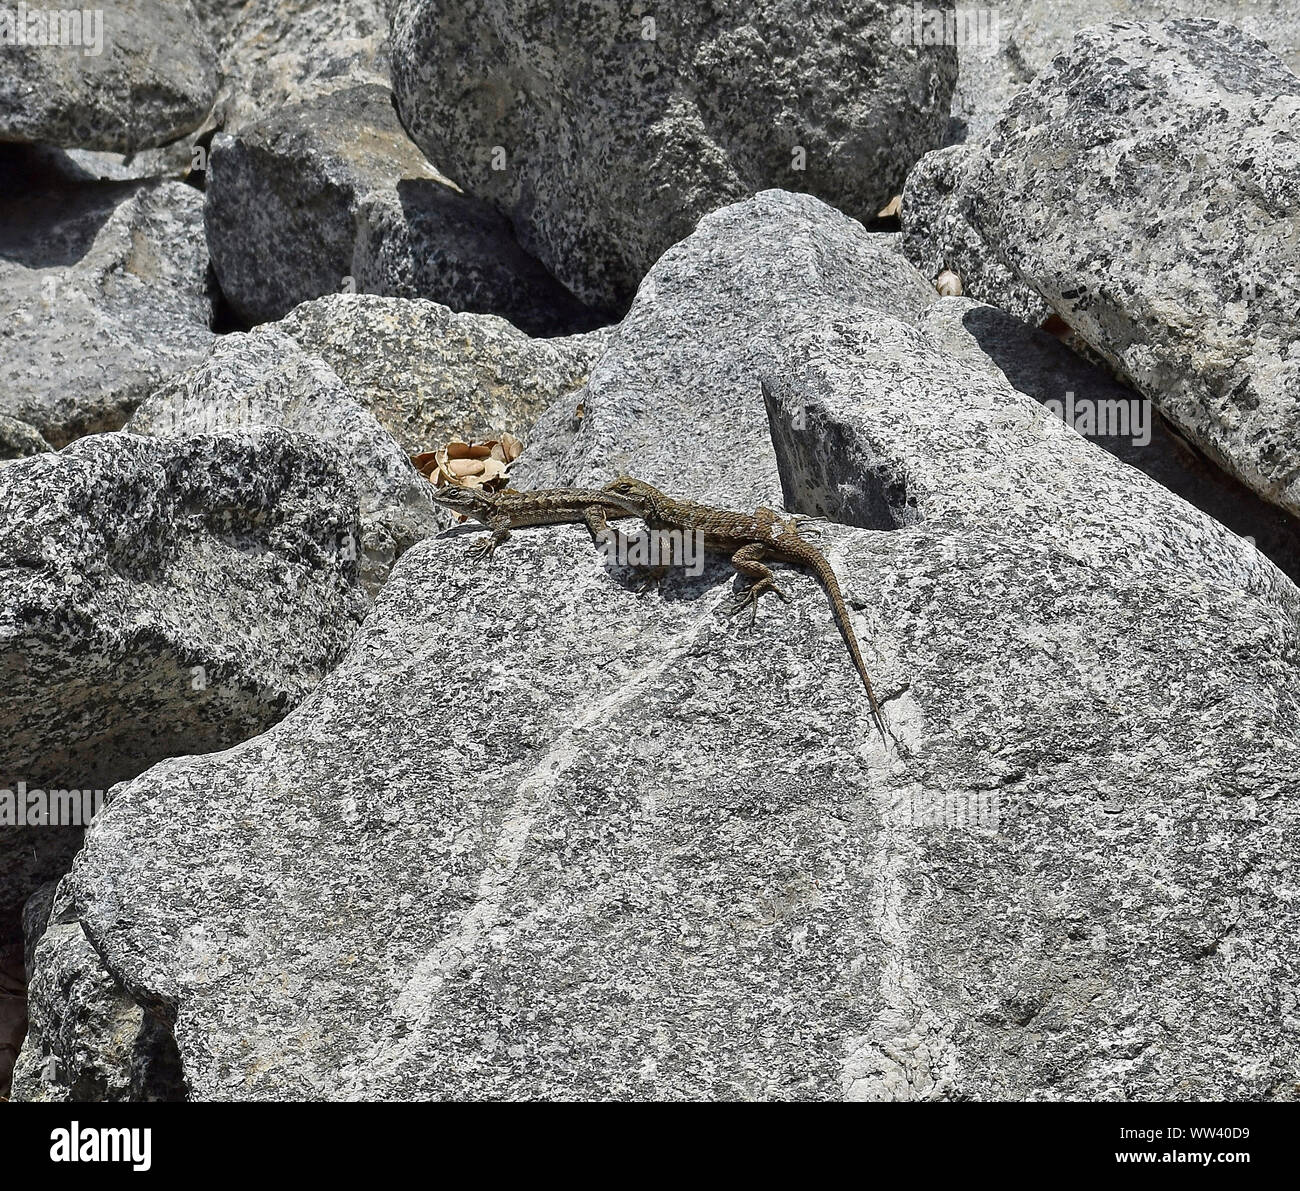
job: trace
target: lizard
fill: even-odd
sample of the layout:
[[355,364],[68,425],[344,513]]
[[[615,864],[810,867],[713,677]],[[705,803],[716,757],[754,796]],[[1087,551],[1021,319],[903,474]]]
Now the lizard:
[[434,489],[433,499],[445,507],[479,522],[492,531],[472,547],[472,556],[478,560],[489,560],[497,548],[509,539],[511,527],[584,522],[598,544],[607,529],[607,518],[620,518],[638,515],[637,507],[613,494],[597,489],[562,487],[524,491],[509,489],[498,492],[452,485],[443,485]]
[[[817,547],[799,535],[798,518],[783,518],[771,510],[759,507],[751,516],[690,501],[674,499],[648,483],[622,475],[605,486],[603,492],[632,508],[651,530],[674,530],[700,534],[704,550],[729,554],[736,572],[754,581],[735,599],[731,615],[750,607],[752,624],[761,595],[770,589],[787,603],[790,597],[777,585],[772,570],[763,563],[765,558],[792,564],[814,574],[828,595],[836,621],[866,691],[873,720],[887,746],[884,720],[850,622],[841,587],[827,558]],[[598,512],[588,522],[594,540],[605,527]]]

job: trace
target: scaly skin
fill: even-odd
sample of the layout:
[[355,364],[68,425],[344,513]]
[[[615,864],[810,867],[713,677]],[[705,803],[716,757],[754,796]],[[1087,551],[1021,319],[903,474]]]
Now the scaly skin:
[[769,509],[759,508],[752,516],[670,497],[642,480],[622,476],[605,486],[604,492],[635,511],[651,529],[700,533],[705,550],[728,554],[737,572],[754,580],[736,601],[732,614],[748,606],[753,620],[761,594],[769,589],[788,602],[788,596],[776,585],[772,570],[762,563],[764,557],[792,564],[814,574],[827,592],[838,626],[866,690],[874,723],[887,744],[883,718],[851,624],[841,589],[830,563],[819,550],[799,535],[796,518],[784,519]]
[[609,493],[597,489],[567,488],[541,489],[529,492],[507,490],[493,493],[478,489],[446,485],[434,489],[433,498],[443,506],[481,523],[492,532],[476,544],[473,552],[477,558],[486,560],[509,538],[511,527],[582,522],[586,524],[595,541],[606,528],[606,519],[633,516],[636,512],[627,503]]

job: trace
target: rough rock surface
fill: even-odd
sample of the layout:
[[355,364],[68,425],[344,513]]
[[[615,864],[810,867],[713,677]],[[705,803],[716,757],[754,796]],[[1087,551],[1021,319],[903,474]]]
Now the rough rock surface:
[[1011,272],[1037,291],[1078,334],[1195,443],[1259,493],[1295,514],[1300,507],[1300,223],[1300,154],[1294,134],[1300,119],[1300,80],[1261,44],[1227,25],[1208,21],[1175,21],[1160,25],[1121,23],[1084,29],[1054,65],[1020,93],[962,175],[953,206]]
[[51,450],[50,446],[33,426],[16,418],[0,415],[0,461],[32,455]]
[[237,9],[231,24],[217,12],[206,19],[228,26],[219,36],[221,82],[205,128],[232,131],[269,116],[282,107],[320,99],[333,91],[366,84],[389,85],[387,0],[250,0]]
[[253,333],[223,336],[205,362],[168,380],[138,408],[125,429],[133,433],[156,436],[216,434],[233,431],[253,434],[274,427],[305,436],[338,452],[341,469],[358,493],[361,529],[357,550],[362,582],[376,595],[396,558],[415,542],[446,526],[448,517],[432,503],[429,483],[414,470],[406,454],[328,366],[278,330],[264,327]]
[[[1051,58],[1068,47],[1075,33],[1084,26],[1120,19],[1155,21],[1177,18],[1210,18],[1232,24],[1265,42],[1295,73],[1300,73],[1300,14],[1292,0],[995,0],[980,6],[962,6],[968,13],[983,14],[996,35],[990,40],[974,39],[958,46],[959,75],[952,103],[955,134],[961,139],[980,139],[998,119],[1014,94],[1050,64]],[[972,26],[977,34],[985,26]]]
[[103,968],[80,925],[64,883],[49,883],[30,898],[23,914],[28,953],[30,1023],[21,1055],[13,1073],[13,1100],[33,1102],[102,1102],[180,1100],[187,1098],[170,1029],[158,1016],[141,1009]]
[[[304,696],[341,655],[367,605],[348,546],[360,537],[356,496],[332,453],[302,438],[271,431],[254,438],[226,435],[160,440],[124,434],[93,435],[64,449],[0,466],[0,788],[106,790],[164,756],[224,748],[267,727]],[[0,826],[0,939],[16,933],[18,908],[33,888],[63,873],[81,832],[74,827]]]
[[[767,191],[704,218],[695,234],[668,252],[646,278],[628,315],[616,329],[581,398],[589,414],[574,426],[574,399],[559,401],[541,417],[516,472],[521,487],[590,482],[593,476],[624,472],[713,499],[753,506],[779,502],[780,494],[759,379],[784,367],[786,312],[812,289],[826,318],[866,312],[913,319],[938,299],[935,291],[895,249],[895,236],[864,233],[861,225],[813,198],[781,191]],[[747,469],[743,483],[733,469],[721,469],[717,454],[737,453]],[[756,259],[769,270],[766,287],[752,284]],[[680,443],[685,427],[700,443],[683,453]],[[781,237],[780,247],[765,242],[773,233]]]
[[559,400],[572,412],[580,390],[613,334],[607,330],[545,340],[534,340],[501,318],[456,312],[436,303],[357,294],[330,296],[299,306],[275,328],[324,361],[409,454],[435,449],[456,434],[472,442],[507,430],[524,439],[544,408]]
[[[795,601],[765,609],[749,635],[718,614],[729,588],[725,563],[643,593],[633,575],[600,566],[578,527],[521,532],[487,569],[470,567],[464,537],[421,542],[399,564],[344,662],[285,721],[222,755],[169,759],[123,788],[91,829],[68,888],[94,946],[135,1000],[174,1017],[184,1081],[196,1099],[315,1098],[1249,1099],[1294,1097],[1298,915],[1296,890],[1300,592],[1253,548],[1079,436],[989,368],[960,362],[921,330],[874,308],[900,280],[878,268],[856,295],[840,262],[870,262],[878,249],[859,226],[809,200],[765,195],[715,216],[656,269],[598,372],[638,378],[636,361],[661,360],[657,391],[640,395],[643,425],[606,389],[590,415],[619,414],[629,453],[654,464],[642,441],[669,437],[680,468],[673,491],[745,503],[779,473],[791,503],[865,528],[825,525],[822,543],[843,578],[892,733],[885,752],[821,596],[808,578],[782,575]],[[700,329],[723,306],[750,326],[729,358]],[[769,378],[775,450],[756,451],[754,376]],[[656,408],[695,392],[699,415],[664,428]],[[729,383],[732,419],[715,413]]]
[[467,191],[490,200],[511,216],[523,245],[580,298],[592,306],[625,307],[650,266],[707,212],[770,185],[816,193],[854,217],[872,216],[897,193],[910,165],[945,136],[957,63],[954,47],[895,45],[890,41],[897,5],[883,0],[830,7],[805,0],[720,0],[647,9],[610,5],[540,5],[522,0],[396,0],[392,15],[393,85],[404,124],[426,155]]
[[500,314],[533,335],[592,325],[593,317],[518,244],[508,219],[484,202],[464,195],[425,160],[399,124],[387,87],[365,86],[336,91],[310,103],[287,107],[233,135],[220,133],[212,143],[205,207],[206,236],[223,293],[238,316],[251,324],[277,319],[304,301],[345,290],[436,300],[454,309]]
[[196,162],[205,160],[204,151],[196,149],[196,138],[192,135],[159,148],[126,154],[78,149],[64,149],[43,145],[0,145],[0,175],[9,178],[20,176],[27,180],[40,177],[55,188],[75,187],[90,182],[129,182],[155,180],[185,180]]
[[963,173],[975,162],[977,149],[966,143],[933,151],[921,159],[909,173],[902,195],[900,249],[925,277],[934,282],[945,269],[959,274],[963,295],[1002,308],[1030,325],[1039,326],[1052,311],[1042,296],[1011,272],[965,218],[960,205]]
[[179,182],[65,185],[43,178],[31,190],[15,183],[20,166],[7,156],[0,173],[0,351],[5,361],[5,382],[0,388],[0,414],[29,422],[56,448],[80,435],[119,428],[139,401],[162,379],[200,359],[211,343],[212,304],[206,288],[207,252],[203,237],[201,193]]
[[[126,152],[165,144],[200,126],[213,100],[217,84],[215,51],[188,0],[117,0],[108,10],[7,5],[0,17],[0,140]],[[15,40],[15,23],[25,9],[27,18]]]
[[1062,433],[1079,433],[1129,465],[1135,467],[1239,535],[1248,538],[1293,580],[1300,583],[1300,521],[1269,503],[1193,449],[1160,415],[1151,402],[1098,367],[1080,357],[1052,336],[1029,326],[1004,311],[963,298],[942,298],[925,311],[917,323],[932,341],[971,366],[997,370],[1018,390],[1048,405],[1073,428]]

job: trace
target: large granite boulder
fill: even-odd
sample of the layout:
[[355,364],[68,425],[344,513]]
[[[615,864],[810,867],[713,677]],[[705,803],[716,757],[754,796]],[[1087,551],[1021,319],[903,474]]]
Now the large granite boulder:
[[1293,71],[1300,74],[1300,14],[1292,0],[993,0],[981,5],[963,5],[962,40],[958,43],[959,73],[952,103],[955,135],[960,139],[979,140],[995,125],[1013,96],[1039,73],[1046,69],[1055,55],[1067,49],[1076,32],[1084,26],[1120,19],[1156,21],[1180,18],[1211,18],[1235,25],[1266,43]]
[[[40,789],[104,792],[164,757],[223,748],[266,728],[306,695],[341,655],[369,603],[358,579],[359,500],[335,453],[304,438],[269,430],[254,437],[207,435],[159,440],[121,433],[90,436],[62,450],[5,463],[0,474],[0,809]],[[0,824],[0,940],[16,935],[21,903],[36,887],[64,872],[82,834],[77,824],[47,825]]]
[[334,450],[359,499],[360,535],[355,547],[361,579],[372,594],[377,594],[394,562],[410,545],[444,526],[446,517],[431,501],[429,483],[415,472],[406,454],[325,363],[304,351],[294,340],[270,327],[251,333],[223,336],[207,360],[163,384],[138,408],[125,429],[132,433],[155,436],[259,433],[271,427],[293,432]]
[[[195,1099],[1285,1099],[1298,1056],[1289,991],[1300,977],[1300,920],[1286,876],[1297,864],[1300,592],[1257,551],[1155,483],[1072,432],[994,369],[964,361],[918,324],[933,304],[918,273],[902,318],[879,308],[905,281],[862,228],[807,197],[764,195],[714,216],[654,270],[591,381],[583,430],[594,479],[624,459],[674,492],[748,508],[757,494],[839,519],[821,530],[885,708],[888,745],[876,734],[822,594],[809,578],[782,574],[794,602],[764,608],[749,634],[726,620],[727,564],[667,577],[657,593],[597,559],[579,526],[522,531],[486,568],[473,568],[466,537],[421,542],[403,558],[341,665],[280,724],[220,755],[168,759],[122,788],[93,826],[67,886],[71,905],[111,978],[170,1029],[186,1086]],[[598,381],[616,374],[657,387],[620,392]],[[703,330],[721,317],[730,354]],[[873,268],[856,287],[846,261]]]
[[217,277],[234,313],[251,325],[280,318],[303,301],[344,290],[434,300],[457,310],[500,314],[531,334],[554,333],[592,322],[592,316],[518,244],[509,220],[484,202],[464,195],[424,159],[399,124],[388,88],[371,85],[336,91],[310,102],[286,107],[232,134],[220,133],[213,139],[205,202],[205,228]]
[[0,348],[5,360],[5,381],[0,387],[0,415],[26,422],[57,448],[81,435],[120,428],[134,408],[160,380],[200,359],[212,342],[212,302],[207,287],[208,254],[203,235],[203,194],[181,183],[72,184],[45,176],[23,186],[24,158],[0,154]]
[[216,53],[188,0],[118,0],[109,8],[61,8],[36,4],[6,5],[0,12],[0,141],[16,141],[128,153],[172,142],[200,125],[211,106],[217,87]]
[[360,294],[330,296],[300,305],[274,328],[320,359],[345,382],[352,394],[411,455],[437,448],[456,435],[470,442],[508,432],[527,438],[535,420],[554,402],[567,405],[571,413],[596,363],[606,350],[613,334],[607,330],[549,339],[533,339],[500,317],[455,312],[435,302]]
[[321,100],[332,92],[367,85],[389,86],[389,68],[387,0],[245,0],[240,5],[223,0],[197,0],[219,49],[220,85],[204,128],[233,132],[274,114],[279,108]]
[[[1259,42],[1228,25],[1211,21],[1173,21],[1163,24],[1119,23],[1082,30],[1066,53],[1015,98],[1001,121],[969,155],[946,204],[980,239],[988,256],[1044,299],[1069,327],[1206,453],[1262,495],[1293,513],[1300,512],[1300,221],[1300,152],[1293,132],[1300,121],[1300,79]],[[967,255],[968,294],[982,298],[977,257]],[[962,257],[960,237],[945,248]]]
[[699,0],[651,9],[499,0],[397,0],[392,9],[392,82],[404,125],[425,154],[466,190],[499,206],[515,223],[521,243],[585,303],[620,309],[631,299],[641,278],[666,249],[689,234],[704,213],[771,185],[812,192],[859,218],[873,215],[897,193],[912,162],[943,139],[956,72],[955,47],[893,42],[897,5],[879,0],[834,7],[797,0]]

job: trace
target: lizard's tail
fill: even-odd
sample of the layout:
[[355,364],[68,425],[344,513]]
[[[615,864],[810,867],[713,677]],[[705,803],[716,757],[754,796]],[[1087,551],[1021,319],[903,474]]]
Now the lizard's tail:
[[839,583],[829,562],[819,551],[809,550],[805,556],[806,562],[814,571],[829,596],[837,623],[865,688],[874,722],[887,748],[888,743],[883,716],[877,700],[855,635],[850,622],[846,604]]

